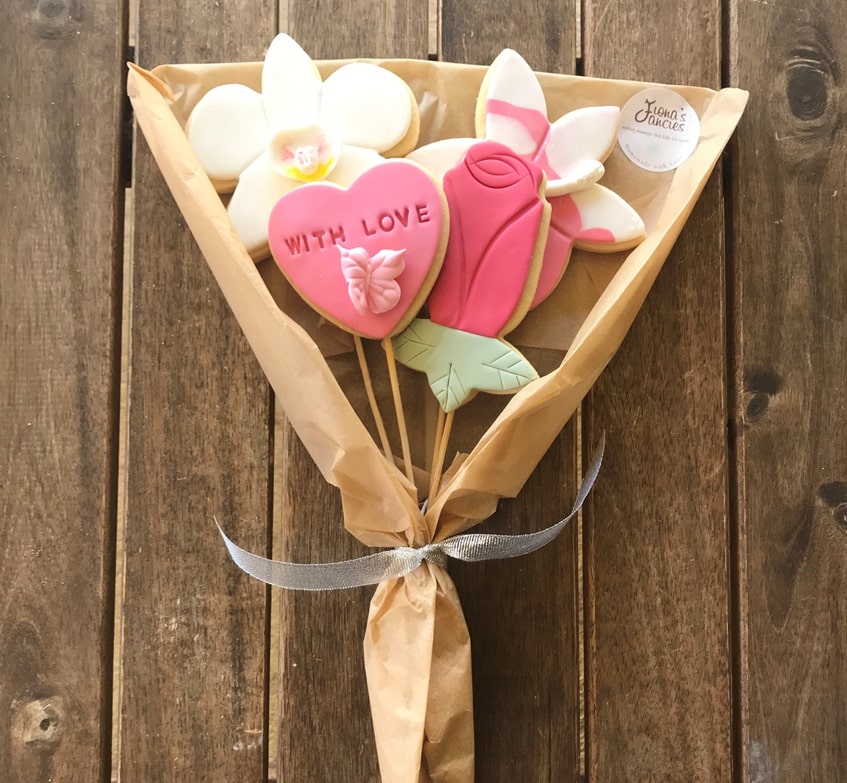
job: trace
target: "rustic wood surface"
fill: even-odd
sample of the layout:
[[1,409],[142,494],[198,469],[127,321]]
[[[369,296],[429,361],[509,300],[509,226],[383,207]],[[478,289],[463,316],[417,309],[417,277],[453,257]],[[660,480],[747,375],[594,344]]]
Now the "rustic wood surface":
[[[549,548],[523,560],[452,569],[473,639],[478,781],[731,781],[735,783],[847,782],[847,450],[841,435],[847,419],[847,208],[847,102],[841,81],[847,52],[847,23],[840,0],[769,2],[738,0],[553,3],[411,0],[383,5],[356,1],[141,4],[128,27],[126,3],[37,1],[25,13],[11,14],[0,35],[0,258],[0,662],[0,779],[16,781],[282,781],[289,783],[378,782],[360,645],[371,590],[318,595],[280,594],[278,624],[271,629],[271,594],[230,565],[211,519],[215,515],[242,546],[288,558],[325,561],[361,554],[363,548],[342,531],[338,496],[323,483],[294,433],[274,416],[273,398],[141,139],[122,138],[125,44],[139,63],[258,60],[277,29],[288,31],[315,57],[396,56],[487,63],[506,45],[517,49],[539,70],[751,90],[751,100],[736,137],[709,183],[626,341],[584,405],[583,418],[564,431],[517,500],[504,503],[487,531],[529,531],[558,518],[571,501],[578,459],[606,431],[605,467],[585,516],[584,548],[576,525]],[[131,156],[134,236],[126,258],[122,252],[124,186]],[[120,399],[127,405],[124,508],[118,508]],[[421,460],[432,432],[430,420],[412,422],[413,452]],[[128,329],[128,384],[119,393],[120,337]],[[355,384],[355,367],[344,358],[332,361],[345,386]],[[112,655],[117,645],[119,709],[112,715]],[[131,290],[127,309],[120,311],[124,261]],[[114,624],[115,573],[126,591]],[[404,394],[420,393],[411,375],[402,374]],[[125,525],[124,549],[114,552],[118,526]],[[455,445],[474,435],[457,429]]]
[[[144,142],[138,137],[134,165],[136,231],[132,259],[128,403],[125,562],[118,773],[121,781],[260,780],[266,773],[266,633],[269,617],[269,592],[260,584],[246,582],[233,574],[212,520],[214,516],[244,545],[261,552],[269,550],[273,405],[268,387],[249,348],[171,200]],[[157,63],[256,58],[276,31],[273,3],[251,4],[251,10],[197,2],[178,5],[142,3],[139,10],[136,57],[150,68]]]
[[122,197],[120,178],[120,134],[124,87],[117,76],[124,56],[125,20],[118,5],[106,2],[88,3],[84,13],[76,4],[39,2],[6,14],[0,37],[0,336],[0,711],[0,778],[11,783],[106,779],[109,771],[118,428]]
[[[731,778],[731,704],[729,638],[728,472],[723,235],[725,230],[720,171],[715,172],[626,341],[588,397],[586,442],[595,443],[603,429],[608,435],[604,477],[586,515],[587,643],[586,669],[589,780],[610,783],[650,781],[723,781]],[[720,87],[720,2],[643,2],[637,12],[661,21],[660,26],[634,24],[632,3],[613,1],[585,5],[585,75]]]
[[847,447],[841,435],[847,423],[847,200],[847,97],[839,83],[847,57],[847,24],[842,3],[745,4],[730,61],[730,79],[759,87],[752,95],[749,116],[740,129],[732,169],[731,256],[734,268],[733,332],[735,405],[733,420],[737,435],[739,626],[739,746],[744,783],[762,780],[847,781]]

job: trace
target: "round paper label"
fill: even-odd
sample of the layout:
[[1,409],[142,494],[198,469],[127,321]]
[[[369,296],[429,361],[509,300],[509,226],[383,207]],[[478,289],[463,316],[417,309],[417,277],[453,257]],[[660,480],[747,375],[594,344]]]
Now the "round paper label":
[[618,135],[618,143],[628,158],[641,168],[658,172],[674,170],[687,160],[696,147],[700,133],[700,121],[696,113],[684,98],[672,90],[662,87],[650,87],[636,94],[626,103],[621,112],[621,123]]

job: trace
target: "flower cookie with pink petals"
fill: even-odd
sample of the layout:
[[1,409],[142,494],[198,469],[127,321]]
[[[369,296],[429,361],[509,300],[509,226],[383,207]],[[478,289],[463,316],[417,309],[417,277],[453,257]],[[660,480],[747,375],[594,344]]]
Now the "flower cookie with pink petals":
[[[614,106],[586,107],[569,112],[552,123],[548,120],[546,101],[536,76],[523,58],[512,50],[506,49],[492,63],[481,86],[476,109],[476,128],[478,137],[501,142],[526,159],[540,166],[547,177],[546,194],[552,209],[549,233],[538,283],[532,303],[535,307],[549,295],[561,279],[574,246],[593,251],[610,252],[631,248],[645,237],[645,228],[642,219],[629,204],[611,190],[598,184],[605,172],[603,164],[615,145],[620,109]],[[432,143],[410,153],[409,158],[443,176],[478,139],[451,139]]]
[[364,171],[382,162],[385,156],[403,155],[415,146],[419,130],[419,116],[415,99],[408,85],[390,71],[368,63],[345,64],[323,82],[314,63],[298,44],[287,35],[280,35],[270,45],[263,65],[261,93],[235,83],[213,88],[200,100],[190,116],[186,133],[199,161],[220,193],[234,192],[227,208],[234,227],[251,256],[258,259],[267,254],[268,243],[267,226],[272,207],[282,196],[304,183],[324,181],[347,187]]
[[529,361],[502,337],[521,321],[529,309],[536,285],[551,212],[544,195],[545,176],[540,167],[497,142],[484,141],[469,148],[459,164],[446,173],[442,181],[450,213],[450,235],[441,273],[427,300],[429,318],[418,318],[393,340],[397,360],[408,367],[425,373],[432,390],[444,413],[451,413],[481,391],[492,393],[512,393],[539,377]]

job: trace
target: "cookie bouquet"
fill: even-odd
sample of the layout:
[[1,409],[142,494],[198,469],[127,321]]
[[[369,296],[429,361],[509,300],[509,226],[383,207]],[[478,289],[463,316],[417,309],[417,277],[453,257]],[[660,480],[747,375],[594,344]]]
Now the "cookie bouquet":
[[[335,589],[376,584],[365,632],[364,654],[381,775],[385,782],[474,779],[470,641],[458,596],[447,571],[450,559],[478,560],[521,555],[550,542],[570,517],[535,534],[508,536],[466,532],[493,514],[500,498],[516,495],[620,344],[737,122],[747,99],[743,91],[678,88],[534,73],[517,52],[506,49],[488,68],[416,61],[314,63],[294,41],[282,35],[271,43],[264,64],[131,68],[128,88],[138,122],[182,212],[291,423],[326,480],[341,492],[345,528],[363,544],[380,550],[345,563],[281,563],[247,552],[223,536],[235,563],[259,579],[289,589]],[[467,444],[455,435],[454,421],[475,416],[473,398],[494,393],[504,402],[494,420],[475,423],[482,436]],[[326,359],[347,352],[355,360],[366,406],[353,406]],[[603,286],[579,286],[600,254],[609,254]],[[271,255],[282,283],[271,292],[254,264]],[[558,364],[534,367],[529,348],[558,350]],[[422,447],[412,446],[407,421],[430,421]],[[597,473],[595,460],[570,514],[576,512]],[[409,394],[410,378],[418,379],[426,394]]]

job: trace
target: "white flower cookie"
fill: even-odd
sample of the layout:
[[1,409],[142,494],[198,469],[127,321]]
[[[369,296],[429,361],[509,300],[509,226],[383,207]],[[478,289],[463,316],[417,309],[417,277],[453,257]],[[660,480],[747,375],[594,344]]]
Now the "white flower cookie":
[[269,47],[263,67],[261,93],[236,83],[213,88],[199,101],[188,121],[187,138],[219,193],[234,192],[227,209],[234,226],[250,255],[257,259],[267,254],[267,224],[273,206],[283,195],[303,183],[326,180],[347,187],[363,172],[385,159],[381,156],[403,155],[415,146],[419,130],[418,108],[410,88],[395,74],[372,64],[354,63],[343,66],[323,82],[314,63],[296,42],[285,34],[277,36]]

